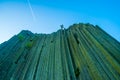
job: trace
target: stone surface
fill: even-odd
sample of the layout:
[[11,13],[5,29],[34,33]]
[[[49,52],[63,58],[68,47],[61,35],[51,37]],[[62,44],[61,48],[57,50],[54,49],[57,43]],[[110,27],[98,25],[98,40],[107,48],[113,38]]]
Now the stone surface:
[[80,23],[79,24],[75,24],[71,25],[68,29],[61,29],[56,32],[49,34],[33,34],[32,32],[25,30],[21,31],[19,34],[14,36],[9,40],[1,44],[0,45],[0,80],[120,80],[120,43],[117,41],[104,31],[98,26],[94,26],[90,24],[86,24]]

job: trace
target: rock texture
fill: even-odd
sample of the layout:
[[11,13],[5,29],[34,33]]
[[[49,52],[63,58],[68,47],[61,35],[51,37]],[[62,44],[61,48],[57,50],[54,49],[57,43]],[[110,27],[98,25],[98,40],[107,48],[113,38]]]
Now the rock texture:
[[33,34],[32,32],[25,30],[21,31],[19,34],[14,36],[9,40],[1,44],[0,45],[0,80],[120,80],[120,43],[113,38],[105,32],[98,26],[94,26],[90,24],[85,24],[79,23],[81,24],[75,24],[71,25],[67,30],[63,28],[57,31],[50,34]]

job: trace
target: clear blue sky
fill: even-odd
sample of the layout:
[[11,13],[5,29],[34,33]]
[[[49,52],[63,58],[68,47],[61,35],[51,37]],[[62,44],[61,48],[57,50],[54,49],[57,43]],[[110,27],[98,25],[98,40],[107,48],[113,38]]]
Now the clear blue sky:
[[97,24],[98,25],[108,33],[118,40],[120,43],[120,0],[0,0],[0,43],[6,41],[14,35],[19,33],[22,30],[29,30],[35,33],[50,33],[56,31],[60,28],[59,25],[64,24],[64,25],[66,28],[70,25],[74,23],[78,23],[81,22],[86,23],[88,22],[95,25]]

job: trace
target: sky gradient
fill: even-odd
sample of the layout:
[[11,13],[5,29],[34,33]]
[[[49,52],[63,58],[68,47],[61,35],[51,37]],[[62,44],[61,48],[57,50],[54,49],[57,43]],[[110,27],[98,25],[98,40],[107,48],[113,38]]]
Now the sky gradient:
[[96,25],[96,24],[98,25],[109,34],[119,41],[120,42],[120,0],[50,0],[52,1],[48,0],[0,0],[0,43],[1,43],[8,40],[9,39],[14,35],[19,33],[22,30],[29,30],[35,33],[49,33],[57,31],[59,28],[60,30],[60,25],[62,24],[67,28],[71,25],[75,23],[80,23],[78,22],[86,23],[90,23]]

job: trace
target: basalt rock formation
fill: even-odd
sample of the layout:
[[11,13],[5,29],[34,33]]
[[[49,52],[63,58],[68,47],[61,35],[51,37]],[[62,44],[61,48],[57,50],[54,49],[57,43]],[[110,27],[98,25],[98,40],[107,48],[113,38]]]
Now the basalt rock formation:
[[29,31],[25,30],[22,31],[18,34],[14,36],[9,40],[1,44],[0,45],[0,80],[120,80],[120,43],[113,38],[99,27],[100,26],[95,26],[91,24],[87,24],[79,23],[80,24],[76,24],[72,25],[67,29],[62,28],[56,32],[54,32],[50,34],[35,34]]

